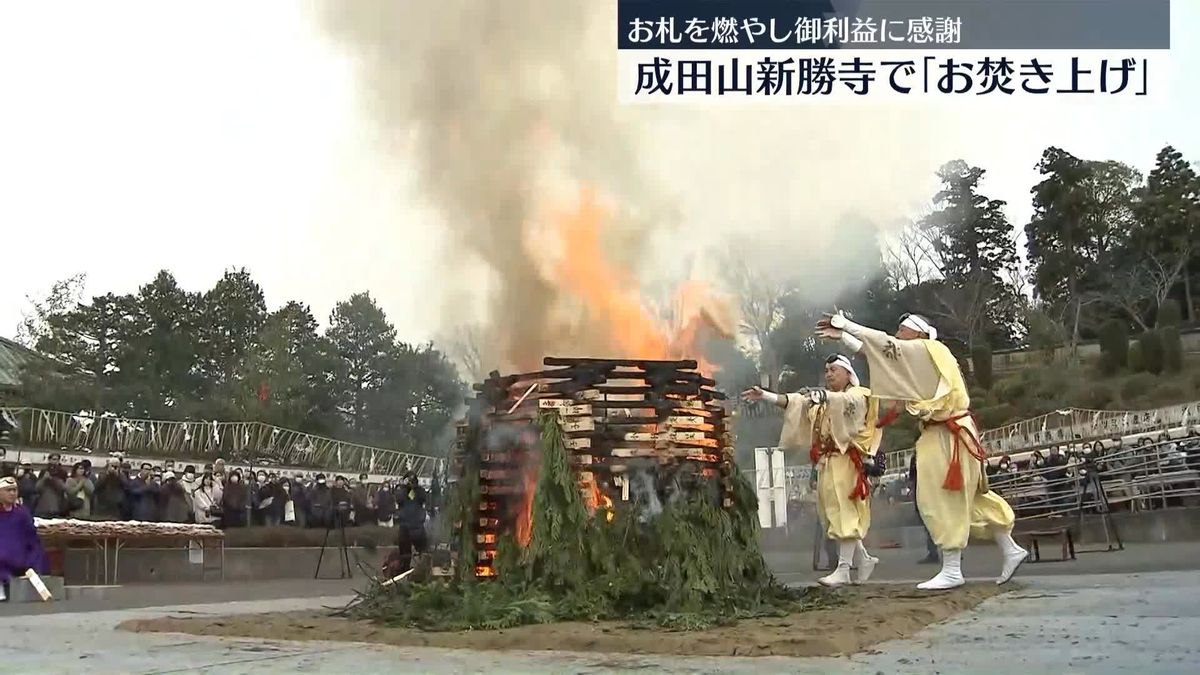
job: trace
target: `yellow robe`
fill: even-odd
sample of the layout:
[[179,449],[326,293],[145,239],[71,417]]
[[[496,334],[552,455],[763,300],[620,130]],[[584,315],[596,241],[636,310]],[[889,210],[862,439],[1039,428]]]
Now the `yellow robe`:
[[[916,446],[917,506],[935,544],[944,550],[965,549],[974,525],[977,536],[983,536],[988,529],[1013,530],[1014,512],[1004,499],[989,489],[982,464],[968,450],[965,439],[960,441],[959,460],[963,489],[944,490],[956,437],[945,424],[923,425]],[[878,330],[866,329],[855,335],[865,343],[861,352],[868,362],[873,394],[880,398],[906,402],[907,411],[925,422],[937,422],[956,417],[969,410],[970,400],[958,363],[946,346],[935,340],[900,340]],[[958,425],[978,439],[980,433],[971,417],[957,420]]]
[[817,465],[817,496],[818,514],[829,538],[839,540],[864,538],[869,530],[871,517],[869,496],[864,499],[851,499],[860,474],[852,455],[872,453],[878,446],[881,435],[875,425],[878,415],[878,404],[867,388],[851,387],[844,392],[828,392],[828,402],[814,407],[805,396],[787,394],[788,404],[779,446],[786,450],[798,450],[808,458],[814,436],[821,440],[821,446],[833,446],[837,451],[822,455]]

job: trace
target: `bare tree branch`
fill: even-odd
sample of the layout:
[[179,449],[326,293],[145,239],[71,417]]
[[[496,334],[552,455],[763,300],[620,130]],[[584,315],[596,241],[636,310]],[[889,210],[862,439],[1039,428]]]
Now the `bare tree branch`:
[[484,333],[481,327],[477,325],[463,325],[455,329],[452,334],[442,340],[446,353],[460,370],[460,374],[470,382],[481,382],[486,374],[485,360],[483,350]]
[[772,380],[779,369],[770,348],[770,336],[784,319],[784,301],[794,289],[794,285],[788,280],[765,269],[756,269],[751,266],[752,257],[739,248],[725,256],[723,271],[737,301],[740,317],[738,329],[751,343],[751,355],[756,358],[761,372],[772,373]]

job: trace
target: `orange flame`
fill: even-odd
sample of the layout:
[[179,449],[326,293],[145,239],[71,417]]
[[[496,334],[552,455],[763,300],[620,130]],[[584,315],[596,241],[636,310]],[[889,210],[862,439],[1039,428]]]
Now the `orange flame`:
[[520,494],[520,502],[518,506],[518,513],[516,518],[514,535],[517,542],[522,548],[527,547],[532,538],[532,509],[539,471],[536,463],[532,462],[522,471],[523,488]]
[[607,260],[601,235],[612,216],[600,202],[596,191],[584,185],[574,208],[550,215],[548,224],[563,246],[562,256],[548,272],[549,281],[581,302],[587,320],[579,331],[580,342],[591,341],[585,346],[614,356],[649,359],[698,359],[701,372],[710,373],[717,371],[715,364],[704,361],[701,352],[703,338],[710,334],[730,339],[733,333],[728,304],[718,299],[702,281],[692,280],[680,285],[676,292],[669,322],[658,318],[649,309],[629,274]]
[[591,481],[589,490],[584,492],[584,501],[589,514],[593,514],[599,509],[606,511],[606,522],[612,522],[616,516],[613,510],[613,501],[606,495],[602,491],[597,483]]

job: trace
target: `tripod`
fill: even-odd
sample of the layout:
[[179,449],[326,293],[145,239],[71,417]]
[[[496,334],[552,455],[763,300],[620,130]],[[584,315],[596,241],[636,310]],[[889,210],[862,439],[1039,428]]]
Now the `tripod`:
[[316,569],[314,573],[314,579],[318,579],[324,554],[334,529],[337,529],[339,538],[338,542],[340,573],[338,579],[352,578],[353,574],[348,551],[345,529],[345,522],[346,512],[341,508],[336,508],[327,520],[324,538],[318,558]]

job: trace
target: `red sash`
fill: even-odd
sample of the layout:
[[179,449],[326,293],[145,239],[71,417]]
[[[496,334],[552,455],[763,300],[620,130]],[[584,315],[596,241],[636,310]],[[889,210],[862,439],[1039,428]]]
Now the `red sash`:
[[[856,470],[857,481],[849,497],[853,500],[860,500],[869,499],[871,492],[870,485],[866,478],[861,455],[857,448],[851,447],[847,452]],[[824,446],[814,437],[810,452],[810,459],[815,467],[823,456],[835,454],[839,452],[835,445],[831,444]]]
[[968,411],[951,417],[945,420],[929,421],[922,421],[922,427],[926,428],[936,425],[945,425],[954,438],[951,457],[942,488],[951,491],[961,491],[963,487],[963,482],[960,458],[960,448],[964,445],[973,457],[981,462],[986,461],[987,454],[975,432],[968,427],[961,425],[959,421],[968,417],[975,421],[975,428],[978,429],[978,423],[973,413]]

